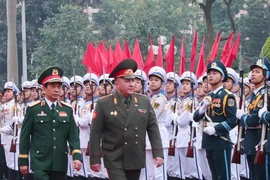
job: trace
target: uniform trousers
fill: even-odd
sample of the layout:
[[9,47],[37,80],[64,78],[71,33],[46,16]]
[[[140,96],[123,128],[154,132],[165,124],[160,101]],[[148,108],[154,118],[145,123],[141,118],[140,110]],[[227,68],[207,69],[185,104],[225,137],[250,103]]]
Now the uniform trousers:
[[250,179],[253,180],[261,180],[266,179],[265,164],[262,165],[254,164],[255,155],[247,155],[247,159],[250,172]]
[[206,150],[206,155],[211,172],[213,180],[230,180],[231,178],[230,164],[231,162],[231,149],[227,149],[223,150]]
[[109,177],[110,180],[139,180],[141,169],[129,170],[120,169],[112,168],[107,168],[108,173]]
[[66,172],[62,171],[54,171],[38,170],[34,170],[34,176],[35,180],[66,180]]

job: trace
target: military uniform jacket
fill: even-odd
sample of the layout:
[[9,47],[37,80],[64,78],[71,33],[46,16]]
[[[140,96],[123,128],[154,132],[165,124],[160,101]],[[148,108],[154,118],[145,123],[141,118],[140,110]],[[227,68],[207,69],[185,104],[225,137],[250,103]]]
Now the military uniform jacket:
[[[218,123],[214,126],[217,135],[222,136],[230,140],[229,133],[230,130],[234,128],[237,124],[235,123],[237,122],[236,115],[236,104],[234,95],[230,92],[226,90],[222,87],[214,94],[215,93],[210,93],[212,100],[206,112],[213,122],[214,123]],[[209,150],[214,150],[229,149],[233,148],[231,144],[213,135],[211,136],[205,133],[203,133],[202,144],[202,148]],[[194,116],[194,120],[197,122],[201,119],[207,120],[205,116],[205,114],[199,114],[199,109],[195,112]]]
[[19,166],[29,166],[28,158],[28,154],[30,150],[31,166],[31,170],[42,170],[63,171],[67,171],[68,156],[68,152],[67,143],[68,141],[74,160],[81,160],[81,156],[80,145],[78,135],[78,129],[74,121],[72,108],[62,102],[58,102],[54,114],[50,109],[48,105],[45,100],[37,101],[30,105],[29,106],[26,111],[25,118],[22,125],[19,150],[20,148],[19,160]]
[[120,96],[117,91],[115,93],[102,98],[97,101],[92,120],[90,136],[90,164],[100,164],[100,139],[102,136],[102,144],[104,163],[106,168],[118,168],[128,170],[145,168],[145,144],[146,132],[147,130],[152,147],[153,157],[163,157],[162,144],[155,114],[147,96],[137,94],[133,94],[131,99],[129,111],[128,112],[123,102],[121,101]]
[[[257,92],[251,96],[250,103],[247,108],[247,114],[243,115],[241,119],[240,125],[246,127],[245,133],[244,146],[244,153],[250,155],[255,155],[256,151],[255,146],[259,144],[261,137],[261,121],[258,115],[259,110],[263,107],[264,103],[264,86],[260,88],[259,88]],[[270,96],[268,93],[268,97]]]

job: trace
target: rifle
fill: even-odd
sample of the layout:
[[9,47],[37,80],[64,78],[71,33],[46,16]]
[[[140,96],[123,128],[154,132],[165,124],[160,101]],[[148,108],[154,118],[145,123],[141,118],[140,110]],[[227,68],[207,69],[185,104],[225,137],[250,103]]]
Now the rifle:
[[[192,125],[192,123],[194,122],[190,121],[190,141],[188,143],[188,147],[186,155],[186,157],[193,158],[194,156],[194,151],[193,146],[194,148],[193,139],[195,136],[195,130]],[[194,103],[194,86],[192,80],[191,82],[192,97],[191,112],[192,113],[193,113]],[[191,74],[190,72],[190,76],[191,78]]]
[[[176,123],[176,121],[175,123],[173,119],[172,124],[173,129],[172,136],[172,137],[169,143],[168,155],[171,156],[175,156],[175,146],[176,138],[178,131],[178,127]],[[176,109],[177,103],[177,99],[178,101],[177,94],[177,84],[175,81],[174,85],[175,91],[175,100],[173,110],[174,114],[175,113],[177,108]]]
[[[241,164],[241,154],[243,154],[243,149],[241,148],[240,141],[242,137],[244,128],[241,126],[240,125],[240,121],[238,121],[238,133],[237,142],[234,146],[234,150],[232,158],[232,163]],[[241,107],[241,109],[244,109],[245,103],[244,85],[243,76],[244,72],[242,71],[240,71],[240,82],[241,80],[240,87],[241,93],[239,107]]]
[[[266,135],[267,125],[263,123],[262,126],[261,138],[260,143],[258,146],[258,150],[257,151],[254,162],[256,164],[263,164],[265,163],[264,148],[264,143]],[[267,97],[268,91],[267,86],[267,82],[266,69],[263,69],[264,83],[264,106],[267,107]],[[264,65],[264,56],[263,47],[262,49],[262,59]]]
[[[16,139],[18,131],[17,124],[18,124],[17,120],[17,118],[15,122],[13,122],[13,137],[11,141],[10,150],[10,152],[16,153]],[[14,86],[13,79],[12,80],[13,89],[14,103],[15,101],[14,116],[18,117],[17,116],[17,101],[16,94]]]
[[[94,95],[92,83],[91,73],[91,69],[90,72],[90,78],[89,82],[91,91],[92,91],[92,101],[90,109],[90,113],[94,108]],[[86,151],[85,155],[88,156],[90,156],[90,141],[88,140]],[[89,124],[90,126],[90,121]]]

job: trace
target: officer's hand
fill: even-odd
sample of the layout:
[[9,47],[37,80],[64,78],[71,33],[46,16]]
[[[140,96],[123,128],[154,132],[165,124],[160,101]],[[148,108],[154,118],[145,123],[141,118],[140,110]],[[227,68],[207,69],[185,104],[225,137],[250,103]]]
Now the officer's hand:
[[206,127],[204,131],[206,134],[211,135],[215,134],[216,132],[215,128],[213,127]]
[[23,174],[28,174],[29,173],[28,166],[20,166],[20,172]]
[[73,163],[73,168],[77,170],[78,172],[81,168],[81,161],[77,160],[74,160]]
[[260,109],[258,113],[258,117],[261,118],[263,113],[266,112],[267,112],[267,107],[266,106],[262,106],[264,107]]
[[245,114],[244,110],[240,109],[237,109],[236,116],[238,119],[241,119],[242,115]]
[[207,109],[211,102],[211,97],[210,96],[206,96],[203,100],[203,105],[200,107],[199,112],[201,114],[205,113]]
[[99,172],[101,169],[101,165],[99,164],[94,164],[90,165],[90,168],[95,172]]
[[164,161],[164,159],[160,157],[156,157],[155,159],[154,157],[154,163],[156,167],[161,167],[159,166],[163,165]]

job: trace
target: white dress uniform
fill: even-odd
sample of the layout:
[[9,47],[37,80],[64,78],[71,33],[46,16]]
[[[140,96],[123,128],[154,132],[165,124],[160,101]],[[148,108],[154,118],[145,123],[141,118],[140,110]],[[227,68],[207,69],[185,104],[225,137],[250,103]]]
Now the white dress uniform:
[[[152,153],[150,141],[149,140],[147,135],[146,137],[146,168],[142,169],[140,179],[143,180],[167,180],[167,160],[168,154],[169,140],[169,136],[168,131],[166,127],[167,119],[167,100],[165,94],[165,92],[162,88],[161,90],[151,97],[150,100],[153,108],[155,112],[159,128],[160,134],[162,141],[163,150],[164,158],[164,164],[161,166],[157,168],[154,163]],[[165,84],[167,80],[166,73],[164,69],[160,67],[156,66],[153,66],[149,71],[148,77],[154,75],[162,79],[163,83]]]

